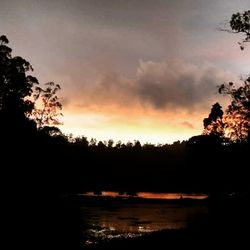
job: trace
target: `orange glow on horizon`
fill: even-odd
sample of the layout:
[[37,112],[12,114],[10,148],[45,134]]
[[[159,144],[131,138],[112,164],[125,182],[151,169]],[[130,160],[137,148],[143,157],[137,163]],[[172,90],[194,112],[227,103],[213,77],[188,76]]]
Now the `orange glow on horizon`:
[[[174,199],[182,199],[180,198],[187,199],[185,198],[192,199],[196,199],[200,200],[208,198],[208,195],[204,194],[200,194],[176,193],[161,193],[143,192],[138,192],[136,197],[140,198],[151,199],[165,199],[169,200]],[[101,194],[101,196],[108,197],[129,197],[129,195],[125,194],[119,195],[118,192],[107,191],[103,191]],[[86,196],[92,196],[94,195],[93,192],[86,192],[88,193],[82,195]]]
[[117,107],[111,107],[100,110],[88,108],[89,109],[74,109],[72,108],[64,110],[64,125],[60,126],[60,129],[66,134],[73,134],[73,136],[84,136],[88,138],[89,141],[92,137],[100,141],[107,141],[112,138],[115,142],[122,141],[123,143],[132,142],[135,140],[139,140],[142,144],[146,143],[161,144],[172,143],[179,140],[186,140],[195,135],[202,134],[202,120],[206,115],[206,111],[204,113],[193,112],[192,114],[182,111],[173,112],[165,111],[159,111],[151,109],[146,109],[144,110],[136,107],[132,109],[121,108]]

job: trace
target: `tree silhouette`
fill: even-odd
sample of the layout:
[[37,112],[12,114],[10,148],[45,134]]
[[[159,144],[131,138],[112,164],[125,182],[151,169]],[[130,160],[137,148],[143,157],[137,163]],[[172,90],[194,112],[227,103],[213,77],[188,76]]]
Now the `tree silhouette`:
[[232,33],[242,33],[244,36],[243,40],[240,42],[237,43],[240,45],[241,50],[243,50],[246,42],[250,42],[250,10],[248,10],[241,13],[238,12],[238,13],[233,14],[229,23],[230,27],[231,28],[220,28],[220,30],[225,31]]
[[237,88],[234,83],[231,82],[227,84],[222,84],[219,89],[219,93],[229,95],[232,100],[226,111],[224,118],[225,128],[225,132],[230,139],[234,141],[242,141],[246,140],[249,136],[250,128],[250,76],[244,82],[243,80],[243,85]]
[[50,135],[54,135],[59,133],[58,129],[54,126],[61,124],[58,117],[61,116],[62,105],[59,100],[57,93],[60,89],[59,85],[52,82],[46,83],[44,88],[38,86],[39,84],[38,79],[28,74],[28,72],[33,71],[31,64],[20,56],[12,57],[12,49],[8,45],[9,41],[5,35],[0,36],[0,37],[0,106],[1,132],[4,133],[8,131],[12,133],[20,134],[31,129],[36,130],[35,122],[39,130],[40,130],[46,126],[51,126],[50,130],[46,128],[44,132]]
[[54,83],[54,82],[50,82],[45,84],[45,88],[44,89],[40,87],[36,86],[33,97],[37,104],[33,110],[31,114],[31,116],[37,124],[38,128],[41,129],[46,126],[51,126],[63,124],[59,121],[59,116],[62,116],[61,109],[62,111],[62,105],[59,100],[57,93],[60,89],[60,85]]
[[215,135],[221,137],[223,136],[224,132],[224,124],[222,120],[223,116],[223,113],[222,108],[218,102],[213,105],[210,113],[208,117],[203,120],[204,128],[203,134],[208,135]]
[[[249,140],[250,124],[250,76],[243,81],[243,83],[241,86],[237,87],[232,81],[227,84],[222,84],[219,88],[219,93],[229,95],[231,98],[231,104],[229,105],[223,118],[225,125],[225,133],[227,137],[234,141],[242,141]],[[230,28],[225,30],[234,33],[242,33],[244,36],[243,42],[238,42],[242,51],[246,42],[250,42],[250,9],[241,13],[236,13],[232,15],[230,22]]]
[[250,40],[250,10],[247,10],[246,12],[233,14],[230,21],[230,25],[233,33],[242,33],[246,36],[245,37],[242,42],[239,42],[240,47],[243,51],[244,47],[244,43],[249,42]]
[[2,35],[0,38],[0,109],[1,125],[4,131],[7,129],[12,130],[13,128],[18,129],[27,129],[29,123],[29,119],[27,117],[32,111],[34,107],[34,102],[28,99],[32,94],[33,90],[33,86],[38,84],[38,80],[34,77],[26,74],[30,71],[33,71],[31,64],[20,56],[12,57],[12,49],[8,45],[9,42],[6,36]]
[[[223,136],[230,139],[231,141],[238,142],[249,141],[250,129],[250,76],[248,76],[243,82],[240,86],[236,86],[236,83],[230,82],[227,84],[222,84],[219,88],[219,94],[229,95],[231,99],[231,103],[226,110],[224,115],[219,104],[217,103],[213,105],[211,112],[208,118],[205,118],[203,122],[204,124],[204,129],[203,133],[207,135],[216,135]],[[220,29],[226,31],[233,33],[243,33],[244,37],[243,41],[239,43],[241,50],[245,49],[244,48],[244,44],[250,41],[250,10],[247,10],[246,12],[233,14],[229,23],[230,25],[230,29]]]

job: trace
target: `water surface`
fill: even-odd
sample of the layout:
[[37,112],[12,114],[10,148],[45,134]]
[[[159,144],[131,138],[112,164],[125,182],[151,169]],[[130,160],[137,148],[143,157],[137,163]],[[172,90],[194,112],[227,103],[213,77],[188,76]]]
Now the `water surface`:
[[[127,238],[138,237],[153,232],[168,229],[178,229],[185,228],[195,223],[203,218],[207,215],[208,210],[205,202],[200,201],[206,197],[205,195],[169,194],[138,193],[138,198],[132,198],[125,195],[121,196],[111,194],[103,193],[102,196],[92,196],[94,195],[89,193],[84,196],[81,208],[82,213],[85,223],[85,227],[84,232],[86,240],[85,244],[91,244],[100,242],[106,240],[110,240],[116,238]],[[197,200],[188,200],[187,203],[185,198],[192,198],[193,196]]]

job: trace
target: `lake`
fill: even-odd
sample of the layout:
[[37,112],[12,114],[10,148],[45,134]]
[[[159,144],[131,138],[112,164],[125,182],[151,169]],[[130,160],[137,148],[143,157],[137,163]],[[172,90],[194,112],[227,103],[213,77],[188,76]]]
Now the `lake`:
[[125,194],[119,195],[113,192],[102,192],[102,195],[93,195],[93,193],[87,193],[82,196],[81,212],[84,223],[84,232],[85,244],[97,244],[103,241],[107,241],[118,238],[130,238],[137,237],[157,231],[169,229],[179,229],[186,228],[189,226],[206,217],[208,213],[207,203],[203,201],[207,196],[203,194],[196,195],[198,194],[162,193],[138,193],[135,198]]

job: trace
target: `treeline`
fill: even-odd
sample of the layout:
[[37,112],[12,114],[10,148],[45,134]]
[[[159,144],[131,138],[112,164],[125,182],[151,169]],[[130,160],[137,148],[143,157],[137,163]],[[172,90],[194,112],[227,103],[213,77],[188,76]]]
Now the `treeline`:
[[64,194],[69,193],[79,193],[87,191],[94,191],[109,190],[129,192],[147,191],[184,192],[230,192],[249,189],[248,163],[250,144],[246,142],[242,143],[226,142],[216,135],[205,135],[195,136],[186,141],[178,141],[171,144],[159,145],[147,144],[141,145],[139,141],[125,144],[120,143],[88,141],[85,137],[77,138],[68,137],[59,132],[52,134],[45,130],[39,131],[31,131],[16,136],[7,134],[5,142],[1,139],[2,149],[2,168],[10,174],[13,185],[17,185],[25,192],[35,192],[45,193],[52,192]]
[[[36,173],[32,178],[36,187],[40,183],[41,190],[53,188],[62,193],[79,193],[87,191],[94,191],[109,190],[129,192],[147,191],[190,192],[231,192],[249,189],[248,173],[248,167],[249,143],[233,143],[225,142],[217,136],[209,135],[194,136],[187,141],[179,142],[179,141],[172,144],[158,145],[147,144],[141,145],[137,140],[133,143],[123,144],[116,144],[99,142],[97,143],[90,142],[84,137],[73,140],[62,134],[57,134],[52,136],[43,132],[39,132],[36,136],[32,135],[33,141],[26,144],[27,141],[21,141],[19,150],[23,157],[19,161],[27,164],[18,167],[18,171],[23,172],[27,169],[27,174]],[[15,139],[14,144],[18,142]]]

